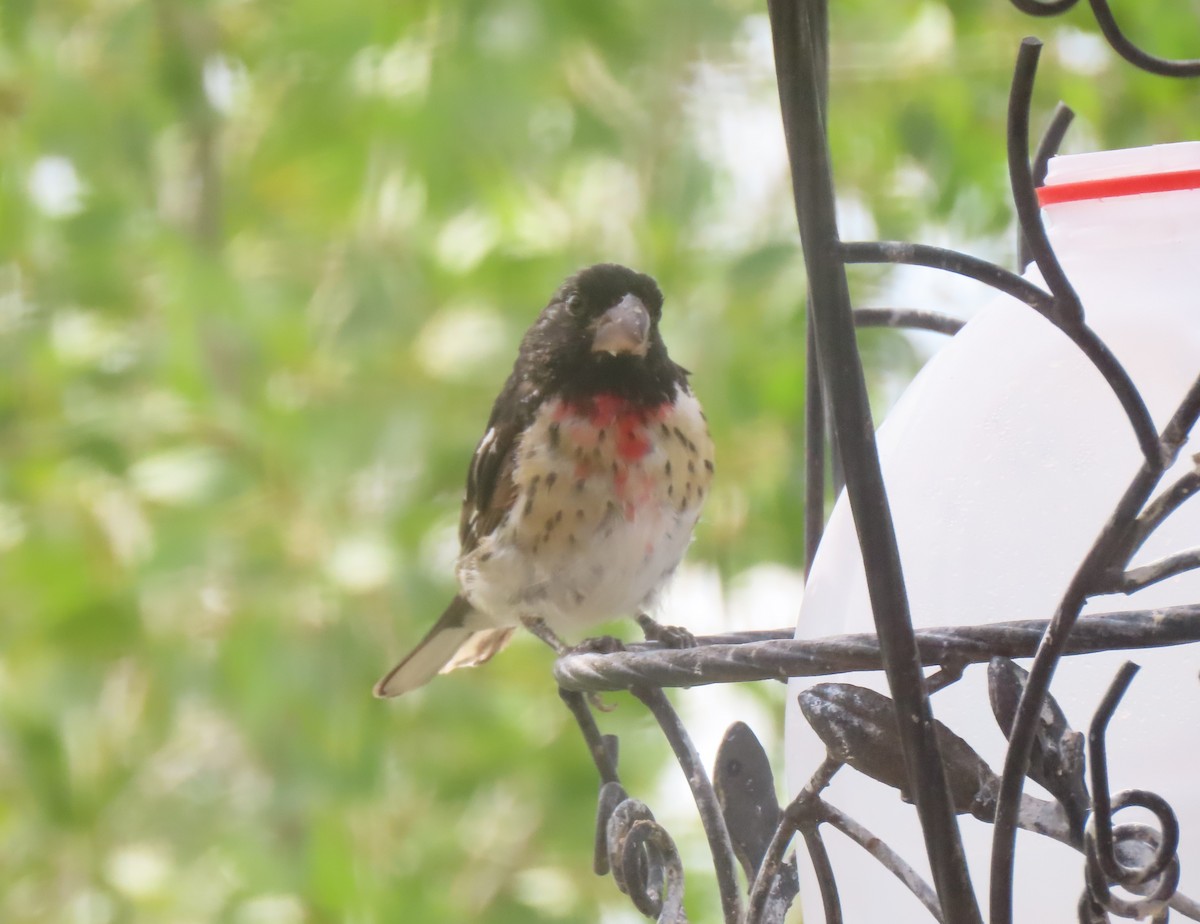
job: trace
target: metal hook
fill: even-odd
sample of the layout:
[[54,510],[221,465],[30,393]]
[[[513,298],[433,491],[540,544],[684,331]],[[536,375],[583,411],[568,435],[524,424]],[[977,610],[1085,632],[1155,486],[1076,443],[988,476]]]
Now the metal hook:
[[[1123,917],[1144,917],[1159,911],[1176,891],[1179,879],[1179,866],[1176,856],[1179,838],[1178,821],[1169,804],[1159,795],[1143,790],[1127,790],[1110,796],[1106,746],[1107,728],[1120,702],[1140,667],[1128,660],[1118,672],[1099,706],[1089,729],[1088,740],[1093,809],[1085,835],[1085,848],[1089,889],[1094,898],[1110,911]],[[1139,806],[1152,812],[1161,830],[1138,824],[1112,825],[1114,813],[1129,806]],[[1147,896],[1139,901],[1129,901],[1115,897],[1109,888],[1109,882],[1145,894],[1147,885],[1158,879]],[[1138,862],[1135,843],[1151,847],[1154,853],[1147,863]]]

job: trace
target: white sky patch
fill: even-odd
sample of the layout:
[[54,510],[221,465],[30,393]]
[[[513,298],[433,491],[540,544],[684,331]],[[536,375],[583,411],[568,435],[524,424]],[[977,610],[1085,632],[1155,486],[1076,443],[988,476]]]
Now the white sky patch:
[[95,366],[107,372],[119,372],[129,367],[136,358],[136,341],[129,331],[94,311],[82,309],[68,309],[56,312],[51,322],[50,334],[52,347],[61,361],[73,366]]
[[889,178],[891,187],[891,195],[917,202],[928,201],[937,191],[936,182],[923,164],[911,158],[903,157],[898,161]]
[[310,390],[306,381],[303,377],[284,370],[271,373],[266,386],[266,396],[271,405],[281,410],[293,412],[302,408],[307,405],[311,397]]
[[646,918],[634,909],[625,905],[615,905],[602,909],[599,924],[644,924]]
[[763,563],[750,568],[735,577],[731,583],[728,602],[729,619],[738,630],[782,628],[793,626],[798,617],[804,584],[802,570],[778,563]]
[[[897,266],[891,270],[881,291],[870,300],[872,305],[929,310],[966,320],[1001,295],[997,291],[979,282],[957,274],[928,268]],[[958,251],[1004,264],[1006,244],[997,239],[965,240],[952,237],[951,232],[943,226],[930,225],[924,227],[913,236],[913,240]],[[904,332],[921,357],[928,358],[950,341],[945,335],[918,330]]]
[[355,473],[350,480],[348,498],[350,506],[356,515],[366,518],[388,516],[394,513],[398,506],[402,487],[407,487],[412,481],[412,468],[397,461],[381,459]]
[[388,47],[370,46],[357,53],[350,66],[350,76],[353,87],[359,94],[397,100],[422,97],[427,90],[431,74],[433,43],[425,37],[413,35],[407,37]]
[[[781,564],[766,563],[741,572],[724,588],[714,568],[686,565],[672,584],[661,617],[667,623],[684,625],[697,634],[794,627],[801,602],[803,580],[801,571]],[[711,774],[718,746],[730,724],[739,721],[748,723],[770,755],[778,755],[782,733],[781,710],[784,688],[779,687],[779,705],[773,705],[739,684],[707,686],[672,692],[672,700],[696,747],[706,771]],[[677,837],[684,863],[711,864],[691,793],[682,780],[680,770],[673,760],[662,770],[653,793],[643,796],[663,825]]]
[[296,896],[289,894],[266,894],[249,899],[239,906],[234,916],[234,924],[301,924],[306,919],[303,904]]
[[[781,564],[763,564],[742,572],[731,581],[727,594],[722,591],[720,578],[714,569],[695,565],[685,566],[672,584],[661,618],[667,623],[684,625],[698,635],[755,629],[787,629],[796,624],[804,582],[802,572]],[[711,774],[717,750],[728,727],[738,720],[750,725],[769,753],[777,751],[782,729],[781,711],[737,684],[716,684],[680,691],[672,698],[707,771]],[[680,785],[679,768],[672,763],[662,771],[655,794],[647,800],[668,830],[694,830],[699,823],[688,787]],[[780,707],[784,688],[780,687]]]
[[578,893],[571,875],[561,868],[553,867],[536,867],[519,871],[514,884],[517,898],[521,903],[555,917],[566,919],[577,905]]
[[787,157],[777,100],[769,22],[764,15],[747,16],[732,62],[698,64],[687,92],[690,116],[700,152],[724,179],[713,221],[706,222],[700,234],[702,244],[719,248],[738,248],[777,229],[790,218],[790,190]]
[[153,529],[136,498],[123,486],[106,477],[97,479],[90,484],[85,497],[85,501],[103,531],[115,558],[126,565],[132,565],[142,561],[150,555],[154,547]]
[[184,446],[146,456],[131,466],[130,475],[135,490],[146,500],[169,505],[183,505],[197,502],[208,496],[220,475],[221,461],[216,451],[204,446]]
[[371,534],[361,534],[342,538],[334,546],[326,562],[326,571],[332,581],[346,591],[352,593],[368,593],[384,587],[395,572],[397,564],[395,552],[383,537]]
[[517,200],[511,222],[510,234],[505,246],[506,252],[515,256],[529,257],[560,252],[564,240],[570,239],[573,225],[571,216],[559,203],[539,189],[529,189]]
[[189,426],[193,419],[191,408],[187,399],[177,393],[164,389],[154,389],[139,396],[136,401],[136,414],[146,428],[158,433],[177,433]]
[[172,871],[172,861],[166,847],[150,843],[134,843],[116,849],[109,856],[105,864],[106,877],[116,890],[134,900],[145,900],[162,892]]
[[878,236],[878,230],[874,215],[868,204],[857,192],[853,190],[837,196],[836,203],[838,227],[841,238],[847,241],[875,240]]
[[454,573],[460,547],[458,532],[458,516],[451,518],[447,517],[427,531],[422,540],[419,553],[422,569],[434,580],[445,580]]
[[20,267],[15,263],[0,265],[0,336],[21,328],[35,311],[35,305],[26,298],[25,287]]
[[27,529],[24,517],[19,508],[7,503],[0,502],[0,552],[8,551],[21,543],[26,537]]
[[500,5],[480,18],[476,34],[476,41],[482,49],[500,57],[513,57],[534,46],[542,30],[539,13],[535,5],[527,0],[511,1]]
[[46,155],[34,162],[27,179],[27,190],[34,205],[44,214],[52,218],[68,217],[79,212],[83,206],[83,202],[87,189],[74,164],[69,158],[59,155]]
[[[174,793],[196,781],[219,782],[227,796],[229,811],[252,812],[261,810],[272,790],[273,782],[257,765],[239,730],[221,713],[197,696],[191,695],[181,700],[168,740],[148,761],[138,783],[154,794]],[[213,876],[207,884],[209,891],[223,885],[229,876],[223,872],[219,880]],[[194,860],[187,871],[195,870]]]
[[67,924],[109,924],[115,917],[115,904],[111,896],[97,889],[85,889],[73,894],[67,906]]
[[482,367],[490,363],[505,344],[506,327],[498,313],[489,306],[477,303],[467,303],[445,308],[435,313],[418,334],[413,347],[418,362],[423,370],[433,378],[448,381],[459,381],[469,379]]
[[398,234],[415,228],[425,211],[427,196],[426,186],[420,176],[397,169],[389,172],[381,181],[374,199],[374,217],[379,230]]
[[222,55],[212,55],[206,59],[203,66],[202,79],[205,95],[212,108],[218,112],[227,115],[235,109],[248,96],[249,86],[249,78],[245,67],[239,62],[230,60]]
[[1064,69],[1083,76],[1098,76],[1108,70],[1113,62],[1114,54],[1100,34],[1081,30],[1070,26],[1062,26],[1055,31],[1053,39],[1049,44],[1050,49]]
[[643,194],[637,174],[626,164],[615,158],[602,156],[592,156],[577,161],[565,171],[560,198],[571,217],[575,234],[586,239],[595,252],[604,253],[611,259],[632,261],[634,241],[631,231],[642,209]]
[[435,241],[434,254],[440,266],[451,273],[465,274],[474,269],[496,246],[499,236],[499,230],[495,221],[488,213],[478,209],[466,209],[448,220],[441,228]]
[[563,100],[552,100],[532,108],[528,120],[528,130],[531,141],[540,148],[547,151],[558,151],[566,146],[574,135],[575,121],[575,110]]
[[906,61],[912,66],[937,64],[948,60],[953,51],[955,43],[954,21],[950,10],[942,3],[929,2],[922,5],[912,23],[899,37],[894,53],[897,59]]

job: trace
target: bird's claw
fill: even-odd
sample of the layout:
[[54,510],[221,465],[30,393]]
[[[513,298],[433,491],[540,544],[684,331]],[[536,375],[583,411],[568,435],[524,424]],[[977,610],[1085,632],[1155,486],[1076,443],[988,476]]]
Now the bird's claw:
[[624,643],[618,638],[606,635],[586,639],[577,645],[569,649],[565,654],[613,654],[626,650]]
[[[613,654],[626,650],[624,643],[619,639],[612,636],[605,635],[586,639],[577,645],[569,649],[565,654]],[[616,703],[606,703],[599,692],[591,692],[586,695],[591,706],[600,712],[607,713],[616,710]]]
[[646,615],[642,614],[636,617],[647,641],[656,642],[666,648],[675,649],[693,648],[697,646],[696,637],[684,627],[663,625]]

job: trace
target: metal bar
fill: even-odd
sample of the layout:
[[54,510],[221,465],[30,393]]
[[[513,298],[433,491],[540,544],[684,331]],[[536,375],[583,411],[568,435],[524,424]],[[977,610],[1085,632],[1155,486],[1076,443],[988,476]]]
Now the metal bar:
[[602,783],[620,783],[613,750],[597,726],[593,715],[584,697],[580,692],[559,687],[559,695],[573,715],[582,733]]
[[841,253],[846,263],[887,263],[919,266],[946,271],[974,279],[1027,304],[1044,315],[1050,316],[1054,309],[1054,298],[1033,283],[1010,271],[980,258],[936,246],[895,241],[857,241],[841,243]]
[[1191,77],[1200,76],[1200,59],[1169,60],[1153,55],[1141,49],[1128,39],[1117,23],[1106,0],[1089,0],[1098,25],[1111,47],[1126,60],[1142,70],[1159,76],[1182,77]]
[[947,921],[957,924],[957,918],[943,917],[938,898],[915,870],[894,850],[885,842],[852,818],[826,802],[821,801],[818,811],[820,820],[840,831],[874,858],[897,878],[922,904],[938,924]]
[[838,891],[831,861],[820,834],[818,826],[814,825],[801,830],[820,889],[825,920],[825,924],[843,924],[843,920]]
[[[696,648],[672,649],[632,645],[629,650],[611,654],[568,654],[554,663],[555,678],[565,689],[584,692],[620,691],[644,683],[673,687],[822,676],[883,669],[880,640],[873,634],[851,634],[813,640],[794,640],[791,628],[774,631],[698,638]],[[1200,603],[1179,606],[1079,617],[1065,645],[1064,655],[1077,655],[1114,650],[1139,650],[1200,642]],[[922,666],[985,663],[995,656],[1014,658],[1033,657],[1049,625],[1049,620],[1020,620],[974,626],[919,629],[916,633],[917,653]]]
[[773,0],[769,4],[780,93],[803,248],[808,269],[817,342],[830,395],[832,424],[842,450],[848,495],[866,566],[867,581],[891,691],[896,704],[905,760],[939,896],[952,921],[981,921],[973,895],[918,662],[899,555],[877,455],[863,371],[854,340],[848,288],[839,249],[832,180],[822,109],[808,103],[821,98],[813,51],[818,45],[817,24],[825,22],[823,3]]
[[829,394],[832,424],[842,456],[847,493],[862,550],[870,600],[883,648],[885,670],[896,709],[906,770],[922,827],[936,889],[947,919],[964,924],[982,922],[972,889],[919,664],[899,554],[876,448],[863,368],[856,346],[847,280],[838,235],[833,182],[822,104],[825,75],[827,14],[824,0],[768,0],[779,92],[799,226],[812,299],[811,304],[822,374]]
[[1085,323],[1083,307],[1053,250],[1042,222],[1028,156],[1030,105],[1042,42],[1029,36],[1021,42],[1009,96],[1007,135],[1007,153],[1011,190],[1022,236],[1043,278],[1054,297],[1054,304],[1047,316],[1069,337],[1104,377],[1123,407],[1137,438],[1143,454],[1149,461],[1158,450],[1157,435],[1152,418],[1140,394],[1125,370],[1108,347]]
[[1135,521],[1133,536],[1129,551],[1130,556],[1138,551],[1152,533],[1181,505],[1200,490],[1200,467],[1186,473],[1148,504]]
[[743,918],[743,905],[736,872],[737,862],[728,830],[714,789],[697,752],[681,721],[661,688],[643,685],[630,688],[631,693],[647,706],[658,722],[672,749],[690,787],[706,834],[714,864],[725,924],[740,924]]
[[825,425],[824,402],[811,309],[807,316],[806,335],[806,388],[805,405],[806,409],[805,432],[805,578],[810,571],[824,528],[825,500]]
[[[1043,185],[1048,173],[1049,160],[1057,153],[1065,134],[1074,118],[1074,112],[1060,100],[1056,108],[1037,148],[1032,167],[1032,178],[1035,188]],[[1033,259],[1022,231],[1018,225],[1017,242],[1017,263],[1020,272],[1024,272]]]
[[1036,16],[1049,16],[1061,14],[1074,6],[1079,0],[1009,0],[1017,9],[1029,15]]
[[966,324],[964,320],[937,312],[913,309],[895,308],[856,308],[852,311],[855,328],[870,327],[886,327],[900,329],[919,329],[953,336]]
[[1037,63],[1043,45],[1037,38],[1027,37],[1022,41],[1010,91],[1007,138],[1010,185],[1023,238],[1055,301],[1051,316],[1062,329],[1077,327],[1083,323],[1083,309],[1079,299],[1054,253],[1040,218],[1028,153],[1030,106]]
[[1163,558],[1139,567],[1116,573],[1101,587],[1103,591],[1130,594],[1156,583],[1182,573],[1200,568],[1200,548],[1193,548]]

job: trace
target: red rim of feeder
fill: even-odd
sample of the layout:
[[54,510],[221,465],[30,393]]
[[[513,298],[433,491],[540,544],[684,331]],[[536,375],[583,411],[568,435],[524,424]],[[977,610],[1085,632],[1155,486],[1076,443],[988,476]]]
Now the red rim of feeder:
[[1151,193],[1185,190],[1200,188],[1200,169],[1107,178],[1065,183],[1040,187],[1036,190],[1041,207],[1060,203],[1096,199],[1112,198]]

